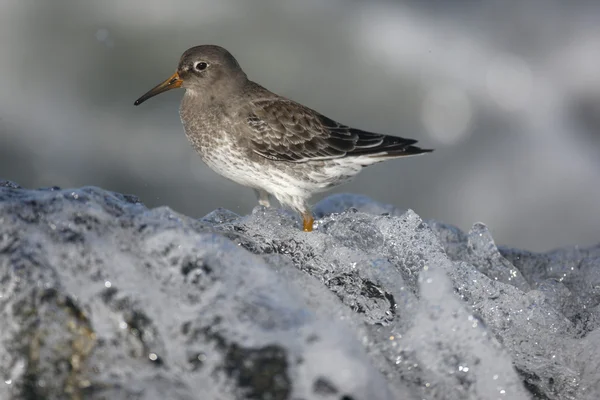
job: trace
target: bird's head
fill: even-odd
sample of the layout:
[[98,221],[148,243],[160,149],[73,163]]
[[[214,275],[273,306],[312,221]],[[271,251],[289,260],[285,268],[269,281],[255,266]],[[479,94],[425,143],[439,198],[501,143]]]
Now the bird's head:
[[247,77],[234,57],[224,48],[212,45],[201,45],[189,49],[182,54],[176,73],[140,97],[134,104],[138,105],[152,97],[169,90],[182,87],[193,95],[215,99],[228,93],[240,87],[247,81]]

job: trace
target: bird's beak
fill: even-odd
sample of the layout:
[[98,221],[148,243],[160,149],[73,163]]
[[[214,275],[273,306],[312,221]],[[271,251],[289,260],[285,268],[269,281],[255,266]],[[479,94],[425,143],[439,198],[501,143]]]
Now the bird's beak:
[[143,95],[135,101],[134,105],[139,105],[147,100],[152,97],[169,90],[181,87],[183,82],[177,71],[170,77],[166,80],[155,87]]

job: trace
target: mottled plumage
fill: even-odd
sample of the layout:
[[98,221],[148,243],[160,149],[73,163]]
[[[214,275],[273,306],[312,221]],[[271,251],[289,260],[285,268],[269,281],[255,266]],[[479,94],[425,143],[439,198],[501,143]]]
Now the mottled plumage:
[[186,135],[205,163],[219,174],[240,184],[254,189],[261,205],[269,206],[269,194],[273,195],[282,205],[287,206],[302,214],[306,231],[312,230],[313,221],[307,201],[314,194],[350,180],[364,167],[387,159],[420,154],[432,151],[414,146],[416,140],[369,132],[345,126],[305,106],[275,94],[249,80],[233,56],[222,47],[205,45],[189,49],[182,56],[176,73],[136,101],[136,105],[161,92],[178,87],[186,88],[180,109],[180,114]]

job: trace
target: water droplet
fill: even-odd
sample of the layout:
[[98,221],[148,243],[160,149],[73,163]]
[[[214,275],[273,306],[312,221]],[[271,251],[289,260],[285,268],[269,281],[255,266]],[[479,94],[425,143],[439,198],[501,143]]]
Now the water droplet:
[[106,29],[102,28],[97,30],[95,36],[96,38],[99,42],[103,42],[107,40],[109,36],[109,31]]

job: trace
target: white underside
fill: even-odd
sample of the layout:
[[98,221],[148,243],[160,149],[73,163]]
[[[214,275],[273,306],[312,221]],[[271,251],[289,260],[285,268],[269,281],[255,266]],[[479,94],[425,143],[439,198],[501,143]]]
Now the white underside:
[[361,171],[362,166],[372,164],[383,160],[366,157],[338,159],[318,162],[320,167],[316,171],[310,163],[298,163],[272,162],[264,164],[245,159],[241,159],[229,149],[226,156],[213,148],[209,157],[203,157],[205,163],[212,169],[221,175],[241,185],[259,190],[263,190],[274,196],[281,204],[299,212],[308,211],[307,202],[311,196],[316,193],[328,190],[335,186],[348,182]]

